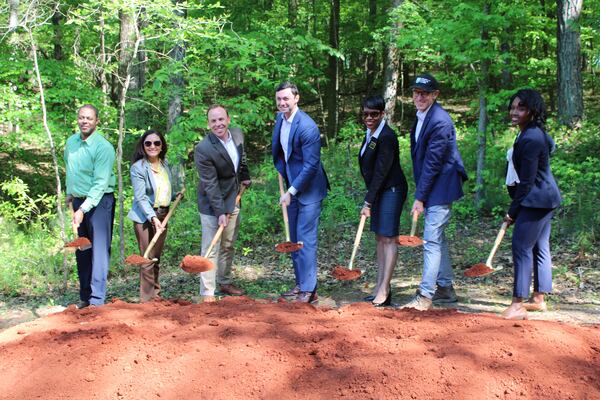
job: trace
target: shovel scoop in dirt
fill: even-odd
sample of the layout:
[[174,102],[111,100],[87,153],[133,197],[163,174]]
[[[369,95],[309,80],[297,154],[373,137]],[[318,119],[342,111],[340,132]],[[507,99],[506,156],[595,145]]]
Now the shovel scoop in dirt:
[[[67,252],[74,252],[77,250],[83,251],[88,249],[92,247],[92,244],[88,238],[79,236],[78,231],[78,225],[72,223],[72,227],[74,240],[65,244],[63,250]],[[68,203],[70,204],[71,215],[75,214],[74,213],[72,203]]]
[[361,276],[362,272],[359,270],[353,269],[353,262],[357,252],[360,242],[365,223],[367,217],[365,215],[361,215],[361,217],[355,238],[350,260],[347,268],[339,265],[335,266],[331,273],[334,278],[340,280],[344,281],[355,280]]
[[464,271],[464,276],[469,277],[480,277],[485,276],[498,271],[502,269],[501,267],[497,268],[492,268],[492,260],[505,234],[508,227],[508,223],[504,221],[497,236],[493,247],[485,263],[479,263],[472,266]]
[[[156,232],[151,241],[148,245],[145,251],[143,256],[137,255],[137,254],[128,256],[125,260],[125,263],[136,266],[141,266],[152,263],[159,260],[155,258],[151,259],[148,258],[151,251],[160,237],[163,232],[162,230]],[[183,191],[177,195],[167,214],[162,222],[163,226],[166,226],[175,209],[183,196]]]
[[418,218],[418,213],[414,212],[412,215],[412,223],[411,228],[410,235],[399,235],[397,239],[397,243],[401,246],[410,247],[415,247],[423,245],[424,241],[419,237],[415,236]]
[[[303,246],[302,242],[295,243],[291,241],[290,237],[289,220],[287,210],[287,206],[283,203],[281,204],[285,230],[286,238],[286,242],[280,243],[275,246],[275,251],[282,253],[289,253],[300,250]],[[278,177],[280,193],[282,195],[284,194],[283,179],[280,173]]]

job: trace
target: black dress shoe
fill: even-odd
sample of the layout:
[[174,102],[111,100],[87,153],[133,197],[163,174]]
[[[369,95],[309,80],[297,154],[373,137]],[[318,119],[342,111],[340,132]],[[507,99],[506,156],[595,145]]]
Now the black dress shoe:
[[300,292],[300,287],[297,285],[291,289],[287,291],[280,294],[281,297],[297,297]]
[[89,301],[80,301],[75,305],[76,309],[82,309],[87,307],[91,305],[90,304]]
[[391,301],[392,297],[391,292],[389,292],[387,297],[385,301],[381,303],[376,303],[374,302],[372,303],[374,307],[382,307],[391,305]]
[[373,295],[369,295],[365,297],[364,296],[363,301],[368,302],[372,302],[375,298],[375,296]]
[[294,301],[295,302],[314,304],[318,302],[318,296],[316,292],[316,291],[312,292],[300,292]]

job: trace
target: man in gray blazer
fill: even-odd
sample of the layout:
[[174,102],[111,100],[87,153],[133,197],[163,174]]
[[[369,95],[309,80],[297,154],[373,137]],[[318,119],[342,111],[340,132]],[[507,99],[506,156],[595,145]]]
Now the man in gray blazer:
[[211,131],[205,137],[195,148],[194,159],[199,176],[198,195],[198,206],[202,228],[202,255],[204,255],[220,225],[225,227],[220,240],[208,257],[215,265],[215,269],[200,274],[200,294],[204,302],[215,301],[216,282],[219,284],[221,293],[233,295],[242,295],[243,291],[232,284],[231,273],[234,251],[234,245],[239,228],[239,205],[235,201],[241,185],[249,186],[251,182],[244,149],[244,136],[239,128],[229,128],[230,118],[226,109],[220,105],[213,105],[207,111],[208,126]]

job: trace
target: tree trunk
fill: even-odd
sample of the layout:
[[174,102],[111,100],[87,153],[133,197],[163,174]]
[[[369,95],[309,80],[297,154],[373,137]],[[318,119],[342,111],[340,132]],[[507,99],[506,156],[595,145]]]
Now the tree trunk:
[[[366,65],[366,90],[367,96],[372,96],[373,88],[375,80],[377,64],[376,52],[375,49],[372,49],[367,56]],[[369,19],[368,24],[370,32],[371,33],[375,32],[376,28],[377,10],[377,0],[369,0]]]
[[[502,89],[509,89],[512,85],[512,79],[509,67],[510,67],[510,64],[507,57],[506,57],[502,67],[501,78],[501,83]],[[500,46],[500,51],[504,56],[508,55],[510,51],[510,45],[506,42],[502,42]]]
[[[394,125],[394,119],[395,105],[397,96],[398,74],[398,68],[399,64],[398,53],[396,42],[398,36],[403,25],[394,16],[393,18],[386,55],[385,66],[384,87],[384,91],[383,95],[386,105],[385,111],[387,120],[390,125]],[[403,0],[393,0],[391,8],[389,12],[392,13],[403,3]]]
[[62,16],[59,11],[58,7],[57,7],[52,17],[52,24],[54,33],[53,40],[53,58],[56,60],[61,60],[64,58],[62,46],[62,31],[60,23],[62,18]]
[[557,55],[558,65],[557,69],[558,85],[558,116],[561,123],[570,127],[578,125],[583,116],[583,96],[581,70],[581,58],[580,27],[578,22],[582,9],[582,0],[557,0],[558,25],[557,34]]
[[18,0],[8,0],[9,10],[9,32],[14,31],[18,26],[18,9],[20,1]]
[[100,14],[99,24],[100,28],[100,59],[99,74],[99,78],[101,85],[101,89],[104,94],[103,99],[103,104],[106,108],[108,102],[110,91],[109,85],[105,68],[107,64],[107,60],[105,39],[105,22],[103,12],[101,9]]
[[288,0],[288,21],[290,28],[295,28],[297,23],[298,5],[298,0]]
[[[28,29],[27,32],[29,36],[32,57],[39,90],[42,113],[42,120],[44,128],[48,137],[48,144],[52,157],[56,183],[56,192],[57,198],[56,202],[58,219],[60,230],[60,236],[62,241],[66,243],[65,222],[65,217],[63,213],[61,180],[60,176],[58,158],[52,134],[49,127],[47,119],[47,113],[42,80],[37,58],[37,49],[31,30]],[[68,284],[69,268],[65,254],[63,257],[63,290],[66,291]]]
[[[487,93],[489,82],[490,58],[484,57],[481,62],[481,75],[479,81],[479,110],[478,133],[478,148],[477,153],[476,176],[475,206],[479,210],[481,209],[484,196],[484,176],[486,145],[486,140],[487,124],[488,120],[486,111],[487,107]],[[489,33],[487,28],[484,24],[481,31],[481,35],[483,47],[487,49],[489,45]],[[490,4],[485,1],[482,12],[486,15],[490,15]]]
[[[335,55],[329,55],[327,72],[328,80],[326,91],[327,123],[327,138],[334,138],[338,130],[339,117],[338,108],[339,80],[339,58]],[[329,42],[330,48],[339,49],[339,27],[340,5],[340,0],[330,0]]]
[[[184,59],[185,53],[185,49],[180,43],[176,43],[169,53],[169,55],[173,62],[177,67],[175,68],[176,72],[171,76],[172,90],[169,100],[167,120],[167,131],[170,131],[175,124],[177,119],[182,114],[182,95],[184,88],[184,79],[177,65]],[[186,18],[186,12],[184,9],[180,9],[176,7],[173,12],[178,18]],[[177,6],[179,2],[175,1],[174,4]]]
[[[120,93],[123,93],[122,88],[123,82],[122,80],[128,75],[127,71],[131,64],[135,54],[132,49],[136,40],[137,24],[135,16],[131,10],[119,10],[120,30],[120,39],[119,66],[118,75],[120,79],[120,86],[119,84]],[[128,89],[137,90],[137,81],[131,78]]]

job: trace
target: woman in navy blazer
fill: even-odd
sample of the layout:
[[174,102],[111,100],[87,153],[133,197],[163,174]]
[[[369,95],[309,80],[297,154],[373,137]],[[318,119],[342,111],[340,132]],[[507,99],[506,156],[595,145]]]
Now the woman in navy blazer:
[[358,158],[360,168],[367,190],[361,214],[371,218],[371,231],[375,232],[377,243],[377,261],[378,267],[377,282],[371,296],[367,296],[364,300],[371,301],[375,307],[385,306],[391,303],[391,292],[390,283],[397,260],[397,244],[396,240],[399,233],[399,224],[402,208],[407,196],[407,182],[399,161],[399,144],[395,133],[387,124],[384,118],[385,102],[381,96],[375,96],[365,100],[362,105],[362,118],[367,129],[365,138],[362,143]]
[[174,180],[168,164],[165,158],[167,151],[167,144],[163,135],[155,130],[148,130],[138,140],[132,160],[130,172],[134,195],[133,204],[128,216],[133,221],[134,231],[138,242],[140,253],[144,254],[149,243],[157,231],[162,231],[161,235],[150,253],[148,258],[158,258],[157,262],[143,265],[140,269],[140,302],[146,302],[158,297],[160,293],[159,274],[159,263],[166,236],[166,226],[162,222],[167,215],[170,203],[175,197]]
[[[551,219],[555,209],[560,205],[561,199],[560,192],[550,169],[549,159],[555,143],[544,130],[546,110],[542,97],[537,91],[530,89],[520,90],[511,97],[509,104],[509,114],[513,125],[520,129],[512,150],[512,157],[508,157],[509,165],[507,175],[507,185],[512,201],[505,219],[509,224],[515,223],[512,241],[512,248],[514,267],[514,283],[512,304],[502,313],[506,319],[527,319],[527,310],[536,311],[546,311],[544,295],[552,290],[552,280],[550,244]],[[528,302],[524,302],[529,296],[533,271],[534,295]]]

